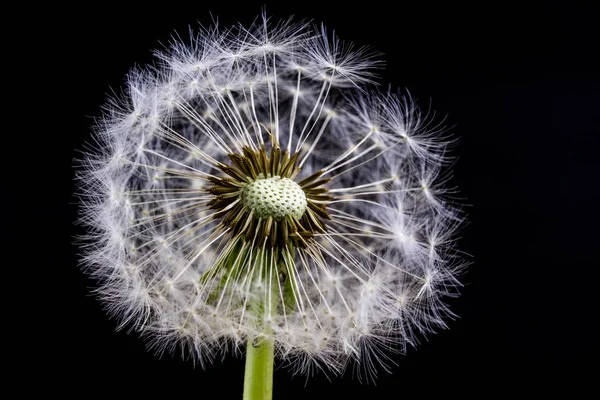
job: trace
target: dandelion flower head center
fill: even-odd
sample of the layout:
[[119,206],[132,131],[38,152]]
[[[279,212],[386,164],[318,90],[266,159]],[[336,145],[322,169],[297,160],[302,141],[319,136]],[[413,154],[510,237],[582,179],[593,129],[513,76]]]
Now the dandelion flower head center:
[[307,202],[304,192],[298,184],[288,178],[277,176],[267,178],[259,179],[252,182],[245,187],[242,194],[242,202],[245,207],[251,209],[257,218],[266,218],[271,217],[277,221],[281,221],[287,216],[292,216],[297,219],[300,219],[306,210]]
[[326,208],[333,199],[324,185],[330,182],[329,178],[319,179],[324,172],[320,170],[297,182],[293,179],[301,172],[297,162],[298,152],[290,155],[288,151],[282,152],[279,143],[274,140],[269,151],[263,146],[257,150],[245,146],[242,152],[227,154],[232,164],[220,164],[219,168],[225,176],[209,178],[213,185],[208,191],[215,197],[208,205],[216,211],[215,217],[221,220],[222,225],[230,229],[234,237],[238,235],[244,239],[257,243],[267,240],[269,246],[282,248],[290,245],[294,247],[304,247],[311,242],[315,233],[322,233],[326,231],[324,221],[330,218]]

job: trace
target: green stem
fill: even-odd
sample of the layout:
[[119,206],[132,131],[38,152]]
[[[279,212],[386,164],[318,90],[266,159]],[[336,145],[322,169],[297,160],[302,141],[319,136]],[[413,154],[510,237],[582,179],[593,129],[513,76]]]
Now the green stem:
[[266,282],[266,290],[269,296],[259,293],[254,300],[250,302],[249,312],[255,315],[262,324],[262,330],[265,334],[258,334],[254,336],[248,336],[245,371],[243,400],[271,400],[273,388],[274,348],[274,337],[269,322],[277,313],[279,294],[279,274],[277,266],[281,255],[271,250],[265,250],[264,245],[261,253],[256,257],[264,263],[264,268],[260,268],[263,272],[257,279],[261,282]]
[[249,338],[246,353],[246,359],[243,400],[272,400],[273,376],[274,354],[274,340],[266,335],[265,337]]

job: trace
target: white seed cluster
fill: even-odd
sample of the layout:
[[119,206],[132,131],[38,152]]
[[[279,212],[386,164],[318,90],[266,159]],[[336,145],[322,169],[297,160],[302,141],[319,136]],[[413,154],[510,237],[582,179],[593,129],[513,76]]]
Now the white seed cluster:
[[[342,373],[351,358],[368,369],[379,362],[386,363],[390,348],[403,352],[426,335],[443,328],[453,315],[445,300],[460,288],[458,278],[465,265],[463,253],[456,249],[456,234],[465,216],[447,187],[450,146],[455,142],[408,97],[392,92],[379,93],[372,70],[379,63],[370,51],[345,45],[323,29],[290,20],[274,23],[265,17],[248,27],[202,29],[186,43],[176,39],[169,49],[158,52],[159,61],[151,67],[130,72],[124,94],[108,102],[80,171],[81,221],[89,228],[82,251],[84,269],[100,283],[96,291],[109,312],[124,326],[138,330],[159,351],[172,351],[181,346],[201,364],[217,359],[234,346],[245,348],[248,339],[266,335],[275,342],[276,358],[303,374],[319,369]],[[268,246],[267,238],[244,233],[270,228],[282,246]],[[248,180],[243,168],[258,170],[268,164],[273,166],[263,179]],[[293,170],[277,170],[294,157]],[[258,153],[266,147],[268,159],[247,156]],[[257,218],[248,218],[242,207],[252,208]],[[320,177],[310,184],[305,181],[318,172]],[[326,228],[319,232],[309,227],[322,225]],[[231,226],[246,227],[237,232]]]
[[276,176],[263,179],[258,179],[246,186],[243,191],[242,198],[243,205],[253,211],[255,217],[262,218],[273,217],[274,220],[279,221],[283,220],[287,216],[292,216],[297,219],[300,219],[306,210],[307,202],[306,197],[301,187],[291,179]]

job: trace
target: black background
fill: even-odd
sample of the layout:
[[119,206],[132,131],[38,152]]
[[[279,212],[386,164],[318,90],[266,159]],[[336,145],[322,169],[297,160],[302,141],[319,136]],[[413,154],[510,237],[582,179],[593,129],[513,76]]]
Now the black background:
[[[453,181],[468,204],[468,222],[458,246],[472,256],[461,297],[452,304],[459,317],[449,327],[403,356],[396,356],[391,375],[382,371],[376,384],[362,385],[349,373],[330,382],[321,375],[307,379],[279,368],[275,373],[274,399],[345,399],[426,397],[439,392],[452,397],[473,391],[486,398],[498,390],[522,384],[538,390],[566,383],[574,390],[581,387],[573,381],[591,371],[595,358],[590,354],[597,330],[593,328],[598,312],[592,305],[597,288],[592,278],[599,264],[596,257],[598,192],[599,70],[593,54],[597,35],[590,10],[554,5],[525,8],[504,2],[441,6],[425,2],[388,5],[367,1],[356,5],[320,3],[267,4],[267,13],[275,18],[293,15],[323,23],[345,40],[383,52],[386,66],[381,72],[381,84],[407,89],[423,107],[430,105],[460,139]],[[55,116],[48,124],[61,127],[53,136],[44,135],[44,156],[49,168],[56,168],[44,217],[52,250],[45,255],[44,277],[59,278],[40,308],[48,313],[48,321],[34,333],[51,353],[27,359],[23,372],[38,370],[61,392],[92,393],[96,392],[174,395],[184,393],[197,398],[241,399],[244,360],[231,357],[204,370],[176,356],[159,358],[146,351],[143,341],[134,334],[115,332],[116,322],[106,317],[100,305],[90,294],[93,284],[79,271],[73,238],[77,233],[73,160],[90,136],[90,128],[109,92],[120,91],[129,68],[152,61],[151,50],[168,41],[175,30],[185,35],[189,26],[211,25],[211,12],[226,27],[238,22],[250,24],[261,11],[262,3],[209,3],[137,3],[127,6],[51,9],[58,17],[49,21],[41,36],[56,74],[45,83],[60,96],[44,100]],[[38,180],[46,185],[45,173]],[[41,358],[48,366],[38,367]]]

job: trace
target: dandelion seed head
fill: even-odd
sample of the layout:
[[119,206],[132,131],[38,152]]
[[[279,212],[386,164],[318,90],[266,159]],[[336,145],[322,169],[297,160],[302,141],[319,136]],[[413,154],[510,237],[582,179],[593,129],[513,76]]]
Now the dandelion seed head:
[[211,362],[225,349],[241,347],[248,338],[274,338],[277,358],[295,372],[308,374],[318,370],[339,374],[349,360],[357,360],[372,376],[375,364],[388,364],[387,350],[403,351],[419,342],[419,337],[446,327],[446,320],[452,316],[445,299],[456,294],[464,262],[455,249],[454,236],[464,217],[450,196],[455,191],[447,188],[448,147],[454,142],[409,96],[378,91],[373,84],[380,61],[373,51],[341,42],[324,28],[290,20],[275,23],[264,17],[249,27],[201,29],[186,41],[178,39],[157,53],[156,67],[131,70],[123,95],[110,100],[96,128],[95,143],[88,151],[79,168],[80,221],[89,229],[83,241],[85,270],[100,281],[97,292],[110,314],[118,318],[120,327],[137,329],[158,353],[181,350],[201,365]]

